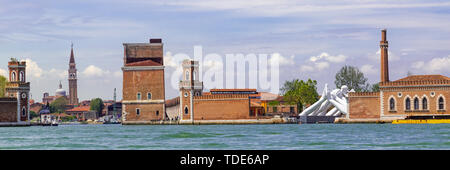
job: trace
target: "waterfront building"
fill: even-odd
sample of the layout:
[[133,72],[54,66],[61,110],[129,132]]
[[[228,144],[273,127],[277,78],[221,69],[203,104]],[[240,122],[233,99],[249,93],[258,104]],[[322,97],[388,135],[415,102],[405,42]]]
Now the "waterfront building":
[[63,97],[67,99],[68,100],[69,100],[69,96],[67,96],[66,91],[63,87],[61,81],[60,82],[58,86],[58,88],[55,92],[55,95],[54,96],[50,96],[48,92],[46,92],[43,94],[42,103],[44,104],[51,103],[58,98]]
[[30,95],[30,82],[26,82],[26,61],[18,61],[17,59],[11,58],[11,61],[8,62],[9,78],[5,90],[6,91],[5,96],[0,98],[0,124],[9,124],[13,125],[22,124],[29,124],[30,115],[29,114],[29,109],[30,105],[29,101]]
[[122,115],[123,122],[130,121],[145,121],[164,120],[165,116],[165,98],[164,75],[163,44],[161,39],[150,39],[150,43],[124,43],[124,66],[122,67],[123,75],[123,88]]
[[388,52],[388,42],[386,36],[386,30],[381,30],[382,38],[380,42],[381,54],[381,67],[379,88],[380,92],[357,92],[349,93],[349,113],[347,117],[349,119],[403,119],[409,116],[450,115],[450,78],[443,75],[412,75],[393,81],[389,81]]

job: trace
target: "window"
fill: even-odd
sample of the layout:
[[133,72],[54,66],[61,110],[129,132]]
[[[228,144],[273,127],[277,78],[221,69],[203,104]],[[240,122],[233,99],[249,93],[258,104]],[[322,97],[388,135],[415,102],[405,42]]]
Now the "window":
[[147,93],[147,100],[151,100],[152,99],[152,95],[149,91],[149,93]]
[[188,93],[186,91],[184,94],[184,97],[187,97],[188,95]]
[[17,73],[13,72],[11,74],[11,81],[10,79],[11,82],[16,81],[16,74]]
[[184,113],[187,114],[188,114],[188,108],[189,107],[185,106]]
[[139,116],[140,114],[140,109],[138,107],[136,110],[136,115]]
[[406,98],[405,103],[405,110],[410,110],[411,108],[410,109],[411,103],[410,102],[410,98]]
[[24,82],[25,80],[24,73],[22,70],[19,75],[19,78],[21,82]]
[[159,116],[159,111],[156,111],[156,116]]
[[443,97],[439,97],[438,102],[438,110],[444,110],[444,101]]
[[26,116],[26,109],[24,108],[22,108],[22,116]]
[[419,99],[416,97],[414,100],[414,110],[419,110]]
[[402,93],[400,91],[398,94],[398,97],[402,97]]
[[197,74],[195,70],[193,73],[193,80],[196,80],[196,76]]
[[186,71],[185,74],[185,80],[190,80],[189,75],[189,71]]
[[423,110],[427,110],[428,109],[427,106],[427,98],[424,97],[422,100],[422,108]]
[[137,100],[141,100],[141,93],[137,93]]
[[294,113],[295,111],[294,107],[290,107],[290,113]]
[[389,110],[394,111],[395,109],[395,99],[393,98],[392,97],[389,101]]
[[196,92],[196,96],[200,96],[200,93],[198,92]]
[[277,111],[277,107],[273,107],[273,112],[276,113]]

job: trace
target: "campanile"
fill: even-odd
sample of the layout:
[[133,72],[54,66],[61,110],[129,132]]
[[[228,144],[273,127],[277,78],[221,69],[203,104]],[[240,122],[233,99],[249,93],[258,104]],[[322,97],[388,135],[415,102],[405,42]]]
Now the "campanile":
[[77,88],[77,71],[74,56],[73,48],[73,44],[72,43],[71,50],[69,66],[68,74],[69,88],[69,104],[76,105],[78,105]]

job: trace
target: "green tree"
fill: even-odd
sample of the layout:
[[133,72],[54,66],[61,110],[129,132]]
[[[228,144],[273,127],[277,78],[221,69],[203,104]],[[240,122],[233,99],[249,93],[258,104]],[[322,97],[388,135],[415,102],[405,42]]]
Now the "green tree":
[[317,101],[319,97],[316,86],[318,81],[309,79],[306,81],[295,79],[291,81],[286,81],[283,86],[280,89],[285,101],[286,101],[290,104],[295,104],[297,105],[297,109],[298,111],[302,111],[304,105],[308,105],[312,104]]
[[101,114],[102,110],[103,110],[104,106],[102,99],[98,98],[94,98],[96,99],[92,99],[90,105],[90,110],[95,111],[100,114]]
[[60,97],[58,98],[51,103],[50,104],[50,112],[53,113],[64,113],[65,111],[66,106],[68,103],[67,99],[64,97]]
[[0,75],[0,97],[4,97],[5,95],[5,90],[7,79],[3,76]]
[[375,83],[377,84],[372,84],[371,89],[372,92],[379,92],[380,91],[379,88],[379,83]]
[[347,86],[349,90],[353,89],[357,92],[365,92],[369,91],[371,86],[370,85],[367,81],[368,80],[364,75],[357,67],[349,66],[345,65],[345,66],[341,68],[339,72],[335,74],[335,84],[337,88],[341,88],[341,86],[345,85]]

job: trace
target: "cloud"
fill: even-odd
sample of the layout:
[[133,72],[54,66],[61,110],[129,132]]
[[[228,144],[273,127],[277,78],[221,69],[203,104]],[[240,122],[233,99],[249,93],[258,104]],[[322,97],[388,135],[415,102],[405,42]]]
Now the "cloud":
[[306,72],[321,71],[326,69],[330,67],[330,63],[340,63],[345,62],[345,61],[348,57],[344,55],[341,54],[336,56],[329,55],[328,53],[324,52],[323,51],[320,55],[316,56],[311,56],[307,62],[311,63],[310,64],[306,64],[301,66],[300,69],[302,72]]
[[419,69],[424,71],[429,74],[440,74],[447,73],[447,75],[450,71],[450,54],[449,56],[440,58],[434,58],[428,62],[420,61],[413,63],[411,67],[415,69]]
[[327,61],[335,63],[339,63],[344,62],[347,58],[348,57],[341,54],[336,56],[332,56],[325,52],[321,53],[320,55],[316,56],[312,56],[310,57],[310,61],[315,62],[319,60],[324,59]]
[[43,69],[40,68],[36,62],[32,60],[27,58],[25,61],[26,61],[26,71],[27,75],[30,75],[35,78],[40,78],[44,73]]
[[293,54],[291,57],[287,58],[288,57],[283,57],[282,55],[278,53],[273,53],[275,54],[272,54],[268,61],[268,63],[273,63],[278,62],[280,66],[283,65],[294,65],[295,63]]
[[364,74],[369,75],[377,74],[378,73],[378,69],[374,68],[374,66],[369,64],[367,64],[362,66],[361,65],[360,69]]
[[[367,57],[372,60],[379,61],[381,60],[381,49],[379,49],[375,54],[371,54]],[[401,59],[401,57],[395,54],[388,50],[388,57],[389,61],[397,61]],[[403,52],[402,55],[407,55],[407,53],[405,52]]]
[[3,77],[8,78],[8,72],[6,70],[2,69],[0,69],[0,75],[5,76]]
[[86,67],[82,73],[82,75],[86,76],[87,77],[101,77],[105,75],[110,73],[110,71],[105,71],[98,67],[93,65],[89,65],[87,68]]

